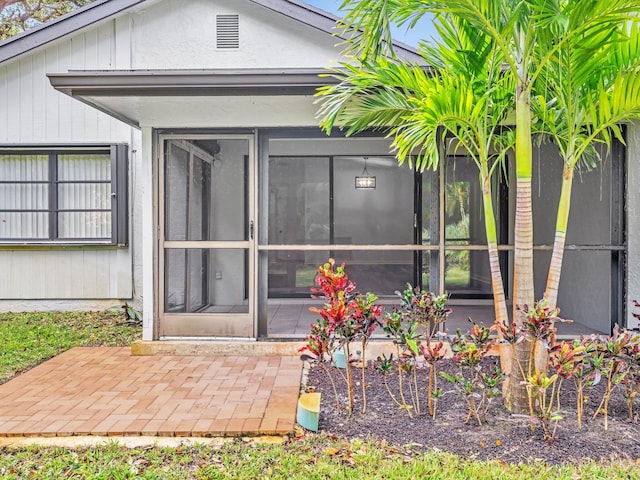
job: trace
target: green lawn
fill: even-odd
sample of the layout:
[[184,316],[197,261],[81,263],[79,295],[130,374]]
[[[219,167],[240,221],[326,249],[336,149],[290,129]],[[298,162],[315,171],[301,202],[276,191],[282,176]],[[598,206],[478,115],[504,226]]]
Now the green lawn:
[[121,310],[99,312],[70,312],[4,313],[0,314],[0,383],[7,381],[17,374],[38,364],[74,346],[93,345],[125,346],[141,336],[141,329],[128,323]]
[[445,283],[446,287],[451,288],[462,288],[469,287],[470,281],[470,273],[469,269],[454,265],[448,268],[445,273]]
[[117,479],[141,478],[148,479],[224,479],[228,478],[249,479],[428,479],[432,480],[445,479],[621,479],[639,478],[640,470],[631,464],[604,465],[592,462],[577,467],[571,466],[551,467],[541,464],[511,466],[497,462],[475,462],[444,453],[413,454],[409,451],[400,451],[378,442],[353,441],[346,442],[319,435],[278,445],[255,444],[236,441],[220,447],[202,446],[170,448],[125,448],[112,442],[96,448],[78,449],[48,448],[34,447],[16,450],[2,449],[0,457],[0,475],[4,478],[27,478],[50,479],[68,478]]
[[[358,440],[349,442],[324,435],[310,435],[279,445],[231,442],[221,447],[202,446],[127,448],[114,442],[91,448],[27,447],[0,447],[0,478],[77,479],[219,479],[229,478],[252,479],[321,479],[325,478],[372,479],[559,479],[640,479],[640,463],[624,462],[603,463],[589,462],[579,466],[569,465],[554,467],[538,463],[531,465],[509,465],[499,462],[478,462],[439,452],[424,454],[413,453],[407,448],[395,448],[383,442]],[[120,312],[74,313],[57,313],[0,314],[0,341],[2,345],[0,372],[4,381],[56,354],[74,346],[85,345],[126,345],[140,336],[140,328],[129,325]]]

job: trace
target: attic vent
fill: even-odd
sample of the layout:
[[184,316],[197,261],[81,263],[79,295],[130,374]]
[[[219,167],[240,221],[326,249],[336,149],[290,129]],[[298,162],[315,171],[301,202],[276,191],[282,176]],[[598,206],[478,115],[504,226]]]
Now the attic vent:
[[235,14],[231,14],[227,15],[216,15],[216,44],[217,48],[225,49],[228,48],[239,48],[239,15]]

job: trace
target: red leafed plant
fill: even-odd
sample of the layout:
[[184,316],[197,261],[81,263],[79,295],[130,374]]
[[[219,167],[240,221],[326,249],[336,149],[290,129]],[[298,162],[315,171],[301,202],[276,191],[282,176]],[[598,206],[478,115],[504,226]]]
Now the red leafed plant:
[[437,388],[437,380],[436,369],[437,363],[445,358],[445,349],[443,341],[432,344],[429,342],[420,345],[420,352],[428,365],[429,365],[429,372],[427,392],[428,396],[428,408],[430,416],[435,419],[437,408],[437,402],[442,393],[442,391]]
[[474,417],[480,426],[487,418],[487,414],[491,401],[500,394],[499,384],[503,379],[504,375],[498,366],[494,365],[491,370],[482,365],[482,361],[487,355],[495,342],[490,336],[492,329],[478,324],[469,319],[473,326],[465,336],[459,329],[451,341],[451,348],[453,352],[453,360],[458,367],[458,373],[452,374],[440,372],[441,376],[453,384],[455,393],[460,394],[467,404],[468,412],[465,422],[466,424]]
[[586,347],[578,342],[566,342],[564,341],[557,344],[550,349],[549,356],[549,365],[554,372],[558,375],[558,382],[556,404],[557,409],[559,412],[561,407],[560,400],[560,394],[562,382],[566,379],[572,378],[578,369],[582,368],[583,354]]
[[[354,384],[351,361],[350,344],[360,338],[362,346],[362,378],[363,412],[366,413],[366,394],[364,377],[366,364],[365,349],[368,341],[374,331],[379,324],[379,319],[382,314],[382,308],[375,303],[378,298],[372,294],[361,295],[356,292],[356,284],[350,280],[344,270],[344,263],[336,267],[334,258],[319,267],[315,281],[316,286],[311,289],[313,293],[312,297],[324,299],[325,303],[322,308],[310,307],[311,311],[318,314],[320,318],[312,327],[311,333],[307,338],[307,344],[300,350],[310,353],[321,363],[325,357],[332,358],[333,353],[340,350],[344,351],[346,359],[345,378],[348,396],[348,411],[350,415],[354,409]],[[321,342],[323,346],[322,350],[317,347]]]
[[525,335],[534,340],[541,342],[543,347],[547,349],[551,348],[555,343],[556,332],[555,321],[567,321],[559,317],[559,309],[550,309],[547,305],[546,299],[538,302],[535,302],[533,306],[525,305],[518,308],[524,312],[524,326],[523,330]]
[[305,353],[300,357],[304,361],[314,361],[318,363],[325,372],[330,381],[336,399],[336,403],[339,404],[339,398],[336,386],[332,376],[328,370],[327,361],[331,359],[332,341],[330,335],[328,334],[326,321],[322,319],[318,319],[315,323],[311,325],[311,329],[309,334],[306,338],[306,344],[298,350]]
[[[543,299],[531,305],[525,305],[516,307],[524,313],[523,327],[517,342],[525,341],[529,346],[528,365],[522,365],[520,359],[516,356],[516,361],[521,373],[523,381],[527,386],[527,393],[531,418],[539,418],[535,411],[537,403],[547,403],[539,401],[539,389],[529,379],[551,379],[546,374],[549,351],[555,344],[557,330],[555,326],[555,322],[569,322],[559,317],[559,309],[550,309],[547,305],[547,300]],[[542,365],[536,364],[536,359],[541,356],[543,357]],[[549,413],[554,403],[548,401]],[[532,430],[536,427],[532,422]],[[543,428],[547,426],[543,422]]]
[[605,379],[605,390],[599,406],[594,415],[594,419],[600,412],[604,417],[604,427],[607,431],[608,425],[609,401],[614,389],[619,385],[625,382],[630,371],[632,358],[629,354],[640,340],[638,336],[627,330],[621,331],[617,324],[611,335],[603,338],[597,343],[598,363],[597,374]]
[[[407,283],[403,291],[395,291],[400,300],[400,307],[395,309],[383,322],[383,330],[393,339],[396,347],[398,374],[398,384],[399,394],[402,401],[402,408],[406,408],[408,415],[412,417],[411,408],[415,409],[416,414],[420,414],[420,400],[417,375],[418,364],[417,359],[421,354],[429,366],[429,380],[427,388],[427,394],[429,414],[433,417],[436,411],[435,404],[442,392],[437,389],[435,377],[436,362],[444,356],[444,352],[434,338],[445,333],[441,330],[451,310],[447,305],[448,294],[436,295],[432,292],[422,290]],[[408,381],[412,404],[408,405],[405,400],[403,389],[403,377],[405,373],[410,374],[414,382]]]
[[[563,383],[565,379],[573,378],[576,383],[577,397],[577,402],[578,428],[581,429],[582,423],[582,415],[584,403],[584,387],[581,381],[584,376],[585,368],[583,357],[586,347],[578,341],[568,342],[563,341],[553,346],[549,351],[549,366],[554,373],[557,379],[557,385],[554,386],[556,397],[550,399],[550,406],[552,409],[555,400],[555,414],[559,418],[561,410],[561,391]],[[555,438],[555,430],[556,424],[552,438]]]

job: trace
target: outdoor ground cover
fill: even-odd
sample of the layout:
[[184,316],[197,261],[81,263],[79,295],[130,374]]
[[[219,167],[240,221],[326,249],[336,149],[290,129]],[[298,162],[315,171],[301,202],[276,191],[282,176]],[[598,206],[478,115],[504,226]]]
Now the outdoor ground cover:
[[633,463],[600,464],[592,461],[576,465],[548,466],[541,462],[528,465],[512,465],[497,461],[485,462],[463,458],[443,452],[420,453],[408,447],[400,448],[385,443],[362,440],[347,441],[322,435],[312,435],[299,438],[280,445],[272,445],[248,443],[239,440],[219,447],[201,446],[170,448],[149,447],[129,449],[110,442],[101,447],[81,449],[49,448],[36,447],[14,450],[2,449],[0,457],[0,475],[7,479],[28,478],[51,479],[67,478],[116,479],[288,479],[410,479],[422,478],[432,480],[449,479],[558,479],[562,480],[587,479],[636,479],[640,473]]
[[18,374],[64,351],[76,346],[128,346],[132,341],[141,337],[141,327],[126,319],[121,309],[96,312],[41,312],[19,313],[0,313],[0,344],[2,348],[0,355],[0,383],[4,383]]
[[[366,372],[367,413],[362,415],[360,385],[355,390],[357,406],[349,419],[345,407],[347,403],[343,380],[334,367],[330,370],[339,389],[340,408],[336,408],[336,400],[325,370],[315,365],[310,369],[307,385],[322,393],[322,402],[320,416],[320,432],[351,438],[366,438],[374,435],[383,442],[399,446],[409,446],[418,452],[436,449],[458,455],[463,458],[513,463],[526,462],[532,464],[542,462],[559,465],[568,462],[580,463],[586,459],[608,463],[622,460],[637,462],[638,470],[635,478],[640,478],[640,425],[637,411],[633,419],[629,419],[627,406],[620,391],[611,400],[608,430],[604,430],[602,414],[593,418],[604,387],[602,383],[588,392],[582,431],[577,428],[575,405],[575,391],[571,381],[567,381],[563,392],[562,417],[554,431],[556,440],[544,440],[541,426],[534,421],[535,431],[530,430],[532,422],[529,417],[512,415],[503,407],[502,397],[495,398],[490,407],[487,418],[480,426],[474,417],[466,422],[468,410],[464,401],[449,382],[441,378],[437,382],[444,393],[439,401],[435,420],[428,415],[426,398],[427,368],[418,369],[419,393],[422,399],[420,414],[412,408],[412,417],[393,403],[385,386],[383,376],[370,365]],[[452,360],[444,360],[438,369],[453,374],[456,370]],[[398,384],[391,374],[386,383],[398,398]],[[489,357],[487,363],[498,362],[498,357]],[[360,368],[356,368],[356,377],[360,379]],[[405,385],[411,380],[405,378]]]
[[[578,454],[570,454],[553,464],[535,459],[540,451],[555,447],[541,442],[528,446],[534,454],[527,464],[512,462],[503,454],[494,455],[492,462],[481,460],[482,455],[465,453],[458,455],[428,448],[418,440],[409,441],[399,438],[370,437],[375,428],[358,432],[352,429],[359,424],[357,414],[350,423],[341,412],[337,413],[335,427],[328,428],[330,419],[323,411],[320,427],[332,433],[309,434],[299,430],[296,437],[280,445],[248,443],[239,440],[220,446],[200,446],[127,448],[111,441],[99,447],[83,448],[24,447],[0,449],[0,478],[90,478],[94,479],[129,478],[244,478],[249,479],[272,478],[342,478],[519,479],[627,479],[640,478],[640,465],[631,448],[627,459],[614,458],[603,462],[581,459]],[[78,345],[124,345],[139,337],[139,328],[131,326],[119,313],[0,314],[0,331],[2,371],[8,379],[34,366],[56,353]],[[437,437],[443,445],[455,446],[458,439],[438,432],[425,417],[415,424],[415,430],[408,430],[405,424],[388,414],[381,416],[374,413],[373,422],[392,433],[389,423],[418,439]],[[474,444],[476,450],[501,451],[495,440],[512,445],[502,431],[497,439],[485,433],[484,445]],[[606,447],[615,435],[601,436],[601,446]],[[460,438],[465,436],[465,427],[451,430]],[[325,391],[325,403],[330,406],[331,394]],[[369,412],[374,412],[374,401],[371,393]],[[637,443],[639,437],[635,435],[627,440]],[[567,435],[580,435],[568,429]],[[593,422],[600,428],[601,418]],[[562,461],[573,458],[573,464]],[[445,397],[444,403],[454,399]],[[471,425],[471,431],[480,431]]]

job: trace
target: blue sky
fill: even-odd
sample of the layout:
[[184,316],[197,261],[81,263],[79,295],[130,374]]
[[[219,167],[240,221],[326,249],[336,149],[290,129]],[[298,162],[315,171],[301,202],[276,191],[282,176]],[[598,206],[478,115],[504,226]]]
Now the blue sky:
[[[409,31],[405,28],[399,29],[395,29],[394,34],[394,38],[407,44],[416,47],[420,39],[429,39],[436,33],[430,21],[425,18],[418,23],[415,28]],[[338,11],[339,6],[343,3],[343,0],[301,0],[308,4],[335,14],[339,17],[343,15]]]

